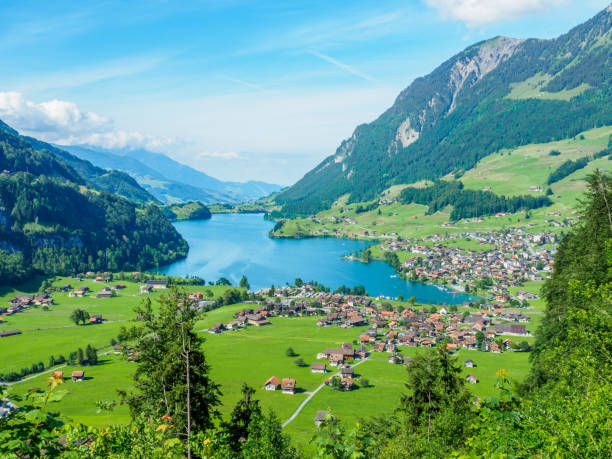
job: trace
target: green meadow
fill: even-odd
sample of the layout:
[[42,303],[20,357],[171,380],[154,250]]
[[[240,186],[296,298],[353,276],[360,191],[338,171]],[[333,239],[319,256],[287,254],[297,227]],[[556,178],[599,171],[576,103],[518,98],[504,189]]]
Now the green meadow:
[[[235,304],[208,312],[195,328],[205,337],[204,348],[213,379],[221,385],[222,397],[221,414],[227,416],[241,395],[240,388],[244,382],[256,388],[256,395],[264,409],[273,409],[284,423],[310,392],[317,388],[330,374],[310,374],[310,364],[316,361],[317,353],[329,347],[339,347],[341,343],[354,341],[366,327],[357,327],[348,329],[316,326],[316,317],[289,318],[271,317],[271,325],[209,335],[207,329],[216,322],[229,322],[237,311],[253,305]],[[309,441],[315,432],[314,417],[317,410],[333,409],[349,427],[362,417],[387,413],[395,407],[404,388],[406,373],[405,366],[388,364],[389,353],[371,353],[370,359],[355,368],[356,379],[367,378],[371,386],[358,388],[349,392],[337,392],[326,386],[319,391],[292,422],[286,427],[286,431],[307,451]],[[112,353],[100,357],[101,364],[93,367],[63,367],[65,376],[69,376],[74,369],[85,369],[86,380],[76,383],[67,379],[62,388],[69,392],[62,401],[52,404],[54,408],[73,420],[90,425],[128,422],[129,414],[126,405],[118,405],[111,414],[97,412],[95,401],[118,399],[117,390],[129,390],[132,386],[131,379],[135,365]],[[70,349],[99,341],[104,345],[116,334],[121,323],[106,325],[84,326],[26,332],[19,336],[4,338],[2,342],[9,356],[2,355],[2,369],[11,361],[31,363],[34,355],[58,354],[60,349]],[[474,369],[463,369],[463,374],[473,373],[480,382],[469,386],[475,396],[488,396],[495,392],[496,371],[503,368],[519,381],[526,375],[528,368],[528,354],[508,352],[497,354],[460,350],[457,355],[461,364],[469,357],[477,363]],[[106,314],[129,318],[133,315],[128,308],[143,298],[127,296],[138,286],[134,285],[126,288],[126,296],[106,300]],[[295,378],[299,392],[292,396],[263,390],[263,384],[270,376]],[[18,394],[24,394],[33,387],[44,388],[48,373],[12,386],[11,391]],[[399,347],[404,355],[413,356],[425,350],[411,347]],[[65,315],[71,311],[73,298],[66,298],[61,302]],[[22,325],[27,325],[27,313],[32,312],[32,320],[39,324],[38,310],[23,314]],[[295,363],[296,358],[302,358],[309,366],[299,368]],[[299,355],[290,358],[284,353],[289,346]],[[62,315],[58,310],[54,312],[55,322],[62,323]],[[89,299],[90,308],[94,311],[95,299]]]

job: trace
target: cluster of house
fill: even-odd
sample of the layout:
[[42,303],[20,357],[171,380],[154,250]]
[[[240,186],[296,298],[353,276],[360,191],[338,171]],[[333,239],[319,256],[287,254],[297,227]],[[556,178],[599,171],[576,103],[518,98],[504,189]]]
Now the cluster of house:
[[264,383],[265,390],[271,391],[282,390],[282,393],[291,395],[295,394],[296,390],[296,380],[291,378],[284,378],[281,380],[275,376],[273,376]]
[[53,305],[53,298],[48,293],[40,293],[35,295],[31,294],[23,294],[15,295],[14,298],[8,301],[8,307],[0,307],[0,314],[7,316],[20,312],[32,306],[48,306]]
[[[71,378],[73,382],[80,382],[84,380],[84,371],[82,370],[76,370],[71,373]],[[64,380],[64,375],[63,371],[54,371],[53,374],[53,378],[58,379]]]
[[[64,292],[69,291],[68,295],[70,298],[79,297],[77,298],[84,297],[91,293],[91,289],[87,286],[82,286],[74,289],[68,284],[67,284],[59,288]],[[96,292],[96,298],[109,298],[114,296],[116,290],[120,290],[126,288],[125,284],[120,283],[112,286],[106,286]]]
[[[415,254],[404,262],[401,268],[408,276],[417,279],[453,285],[457,291],[472,290],[478,280],[492,279],[496,301],[508,301],[511,297],[506,290],[510,287],[519,286],[526,280],[539,281],[553,271],[554,251],[540,246],[543,244],[556,242],[557,236],[551,232],[536,234],[527,233],[521,228],[515,228],[506,232],[490,232],[486,233],[472,232],[446,236],[434,235],[422,239],[388,240],[382,244],[382,249],[389,252],[406,251]],[[492,250],[475,251],[453,246],[447,243],[455,239],[471,239],[480,243],[495,246]]]
[[130,346],[119,344],[115,344],[113,347],[113,353],[116,355],[124,355],[126,360],[132,362],[136,360],[140,353]]

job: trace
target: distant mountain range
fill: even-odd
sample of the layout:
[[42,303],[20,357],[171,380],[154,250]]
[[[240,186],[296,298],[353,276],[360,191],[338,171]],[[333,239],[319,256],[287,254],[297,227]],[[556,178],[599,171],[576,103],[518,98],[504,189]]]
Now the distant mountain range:
[[350,138],[342,142],[336,151],[294,185],[278,194],[275,199],[284,206],[277,216],[287,217],[312,214],[330,207],[339,197],[349,194],[349,202],[360,202],[372,199],[391,185],[414,183],[424,179],[436,179],[452,174],[458,177],[484,157],[495,152],[528,144],[570,138],[587,129],[612,124],[612,5],[589,20],[556,39],[548,40],[498,37],[475,44],[445,62],[427,76],[419,78],[399,94],[394,104],[375,121],[358,126]]
[[104,169],[116,169],[126,173],[135,179],[138,183],[158,200],[164,203],[184,202],[197,200],[206,203],[235,203],[253,200],[266,196],[281,189],[281,186],[258,181],[238,182],[224,182],[174,160],[165,155],[148,151],[144,149],[122,149],[110,150],[87,146],[58,146],[57,147],[65,150]]

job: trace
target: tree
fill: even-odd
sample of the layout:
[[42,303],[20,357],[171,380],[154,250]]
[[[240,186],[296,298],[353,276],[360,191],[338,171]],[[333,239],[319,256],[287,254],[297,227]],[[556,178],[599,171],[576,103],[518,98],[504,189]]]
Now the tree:
[[296,278],[294,281],[294,285],[299,288],[301,288],[304,284],[303,280],[300,278]]
[[359,383],[360,386],[365,388],[370,386],[369,380],[366,378],[360,378]]
[[526,341],[521,341],[519,344],[519,349],[524,352],[525,352],[529,351],[530,347],[529,343]]
[[217,280],[216,285],[221,286],[230,286],[232,285],[230,281],[226,278],[225,277],[221,277]]
[[285,355],[289,357],[294,357],[298,355],[292,348],[293,347],[289,347],[285,352]]
[[83,365],[86,359],[85,354],[82,348],[79,348],[77,351],[77,361],[78,365]]
[[86,349],[86,357],[89,365],[96,365],[98,362],[98,357],[96,349],[92,346],[88,345]]
[[193,305],[187,293],[173,290],[167,295],[162,295],[159,300],[159,314],[154,314],[151,302],[148,297],[142,305],[134,310],[141,319],[142,331],[136,349],[140,353],[134,377],[134,385],[137,391],[127,398],[133,420],[141,414],[158,419],[163,415],[170,416],[179,435],[187,446],[188,457],[192,456],[189,447],[192,434],[201,432],[213,426],[213,420],[219,415],[216,408],[219,404],[220,391],[218,385],[212,381],[209,375],[209,367],[202,349],[204,338],[194,332],[194,325],[201,315]]
[[236,452],[239,452],[243,443],[248,440],[249,432],[249,427],[254,417],[261,416],[261,411],[258,400],[252,399],[255,393],[255,389],[243,383],[241,391],[242,397],[236,404],[231,414],[228,422],[223,423],[223,429],[228,437],[228,446]]
[[90,316],[88,312],[82,309],[76,308],[78,309],[73,310],[70,316],[70,319],[77,325],[80,323],[85,324],[89,320]]
[[277,459],[291,459],[300,457],[291,445],[290,437],[282,433],[282,428],[281,423],[272,410],[266,416],[260,413],[254,413],[249,424],[247,440],[242,447],[242,456],[246,459],[272,458]]
[[342,382],[341,378],[338,376],[333,376],[330,381],[330,385],[333,390],[340,391],[343,389]]
[[243,275],[239,283],[239,287],[242,288],[246,289],[247,291],[250,290],[250,285],[245,275]]
[[482,331],[478,331],[475,336],[478,348],[482,348],[483,343],[485,339],[485,336],[483,332]]
[[294,363],[299,367],[305,367],[309,365],[301,358],[297,358]]

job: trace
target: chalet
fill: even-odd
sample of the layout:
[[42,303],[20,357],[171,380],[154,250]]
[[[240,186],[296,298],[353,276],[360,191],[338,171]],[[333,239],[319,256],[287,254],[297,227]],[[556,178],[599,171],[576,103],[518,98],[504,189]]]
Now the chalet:
[[324,422],[327,415],[328,413],[329,415],[329,411],[317,411],[314,421],[315,426],[320,426],[320,424]]
[[347,390],[347,391],[352,389],[354,385],[354,380],[351,378],[342,378],[341,382],[342,388],[343,390]]
[[264,386],[265,390],[270,391],[274,391],[278,389],[281,384],[280,380],[276,377],[274,376],[270,378],[264,383]]
[[380,343],[376,343],[374,347],[374,351],[377,352],[384,352],[385,348],[385,343],[381,342]]
[[215,323],[212,327],[208,329],[208,332],[212,334],[218,334],[225,330],[225,326],[221,323]]
[[351,367],[343,367],[340,372],[342,378],[352,378],[354,374],[353,368]]
[[53,374],[53,378],[59,379],[63,380],[64,378],[63,371],[54,371]]
[[121,283],[122,284],[115,284],[113,287],[113,289],[118,290],[126,288],[126,285]]
[[498,335],[511,335],[526,336],[529,334],[527,330],[525,325],[513,324],[497,324],[495,327],[495,333]]
[[147,281],[146,286],[150,286],[153,289],[167,289],[168,287],[168,281],[164,280],[151,280]]
[[117,344],[113,346],[113,353],[117,355],[120,355],[123,351],[125,348],[124,346],[120,344]]
[[76,289],[69,293],[69,297],[84,297],[86,292],[86,290],[81,288],[77,289]]
[[313,363],[311,366],[311,373],[327,373],[326,363]]
[[331,324],[326,320],[328,319],[319,319],[317,322],[317,326],[323,327],[328,326]]
[[246,317],[248,324],[259,326],[271,324],[271,322],[267,321],[262,315],[256,314],[248,314]]
[[101,314],[93,314],[89,319],[89,323],[92,324],[99,324],[103,322],[103,319]]
[[153,289],[153,287],[149,285],[141,285],[140,288],[140,292],[141,294],[146,293],[150,293]]
[[466,381],[472,384],[476,384],[478,381],[478,379],[472,374],[468,374],[466,377]]
[[97,292],[96,297],[99,298],[109,298],[113,296],[113,292],[112,291],[109,287],[106,287],[101,290]]
[[493,342],[489,345],[491,353],[501,353],[501,350],[498,344],[494,342]]
[[83,381],[84,375],[84,371],[73,371],[72,374],[72,381],[75,382],[79,382]]
[[357,349],[356,354],[357,355],[362,358],[366,358],[368,356],[369,352],[366,347],[362,345]]
[[284,378],[281,383],[281,387],[283,395],[284,394],[291,394],[291,395],[295,394],[296,384],[296,380],[291,378]]
[[474,362],[470,359],[466,359],[468,360],[465,360],[464,365],[466,368],[472,368],[476,366]]

